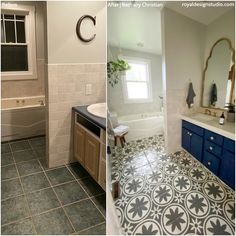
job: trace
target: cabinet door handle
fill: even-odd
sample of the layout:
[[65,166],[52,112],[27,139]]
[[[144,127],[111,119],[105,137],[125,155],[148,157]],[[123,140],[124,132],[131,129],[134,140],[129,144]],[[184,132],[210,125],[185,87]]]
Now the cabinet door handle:
[[214,140],[214,137],[212,136],[209,138],[212,140]]
[[207,164],[209,167],[211,164],[211,162],[209,160]]
[[192,133],[189,133],[190,136],[192,136]]
[[211,150],[213,150],[213,147],[211,146],[208,148]]

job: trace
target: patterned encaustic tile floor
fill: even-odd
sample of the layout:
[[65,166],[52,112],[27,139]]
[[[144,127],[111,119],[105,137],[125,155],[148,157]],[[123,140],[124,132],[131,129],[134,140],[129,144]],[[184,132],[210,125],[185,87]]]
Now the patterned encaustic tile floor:
[[117,213],[119,217],[124,234],[143,235],[158,234],[156,235],[194,234],[201,235],[205,234],[212,235],[212,234],[223,235],[227,234],[231,235],[235,235],[235,192],[216,177],[199,162],[183,150],[170,155],[165,155],[164,143],[164,139],[162,135],[137,140],[127,143],[124,149],[118,147],[112,148],[111,158],[112,170],[112,182],[119,181],[120,185],[120,196],[115,202]]
[[68,235],[72,234],[81,235],[104,235],[106,232],[105,215],[106,199],[105,193],[99,185],[93,180],[82,166],[77,163],[62,166],[50,169],[45,166],[45,136],[17,141],[7,142],[1,144],[1,235],[32,235],[36,234],[43,235]]

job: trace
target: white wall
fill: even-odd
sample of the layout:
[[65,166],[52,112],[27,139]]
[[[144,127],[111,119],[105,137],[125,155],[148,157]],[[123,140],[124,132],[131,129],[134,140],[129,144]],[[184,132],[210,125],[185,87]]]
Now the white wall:
[[208,57],[210,52],[211,48],[215,42],[219,39],[223,37],[225,37],[231,40],[232,44],[234,44],[235,40],[235,14],[234,9],[232,9],[217,19],[206,27],[206,32],[205,51],[205,59]]
[[[57,64],[58,63],[105,63],[106,61],[106,38],[106,2],[102,1],[55,1],[57,2],[49,1],[47,3],[48,38],[48,62]],[[84,43],[77,38],[76,31],[76,25],[79,18],[86,14],[96,16],[97,22],[94,28],[90,21],[86,20],[83,25],[83,34],[89,37],[95,33],[97,34],[96,38],[92,41],[88,43]]]
[[[181,149],[181,120],[180,115],[186,113],[190,113],[197,109],[200,105],[201,89],[203,71],[207,57],[213,44],[220,38],[224,37],[229,38],[232,42],[234,44],[235,35],[234,34],[235,29],[234,10],[230,10],[207,26],[197,22],[174,11],[165,8],[162,13],[162,32],[163,54],[162,60],[163,72],[164,109],[165,121],[165,129],[166,147],[168,152],[174,152]],[[188,86],[191,79],[196,95],[194,99],[194,108],[188,109],[186,101]]]
[[[148,60],[150,60],[151,64],[151,69],[152,89],[153,101],[149,103],[134,103],[130,104],[128,103],[124,103],[124,99],[122,85],[122,81],[121,81],[113,87],[108,84],[108,89],[107,93],[108,99],[108,104],[110,111],[116,111],[119,116],[131,114],[136,114],[148,112],[156,112],[161,110],[161,102],[158,96],[162,96],[162,78],[161,61],[161,57],[160,55],[141,52],[126,49],[122,49],[122,55],[124,56],[142,58]],[[115,59],[119,53],[119,48],[109,47],[109,51]]]
[[[106,56],[106,2],[83,2],[47,2],[47,6],[48,56],[48,63],[47,67],[48,75],[46,91],[47,105],[47,153],[50,155],[47,157],[49,167],[59,166],[73,161],[73,117],[72,106],[87,105],[99,102],[104,102],[106,98],[106,66],[105,62]],[[94,41],[87,44],[83,43],[77,38],[76,31],[76,25],[78,18],[86,14],[96,15],[97,19],[96,31],[97,35]],[[92,95],[85,95],[85,88],[86,84],[92,84]]]
[[196,107],[200,105],[202,69],[203,67],[203,58],[204,46],[205,26],[169,9],[164,8],[163,12],[162,21],[164,27],[162,32],[163,42],[163,80],[165,95],[164,101],[165,123],[165,129],[166,147],[168,152],[174,152],[181,149],[181,120],[180,115],[184,113],[191,112],[186,103],[186,100],[189,82],[191,81],[196,94],[194,101]]

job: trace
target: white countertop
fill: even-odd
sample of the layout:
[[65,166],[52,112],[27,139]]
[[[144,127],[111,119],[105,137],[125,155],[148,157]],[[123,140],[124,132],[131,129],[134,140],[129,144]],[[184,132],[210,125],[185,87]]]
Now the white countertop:
[[225,123],[224,125],[220,125],[219,123],[219,119],[220,118],[207,115],[200,113],[196,113],[192,114],[186,115],[181,115],[181,119],[182,119],[189,122],[216,133],[233,140],[235,140],[235,123],[225,121]]

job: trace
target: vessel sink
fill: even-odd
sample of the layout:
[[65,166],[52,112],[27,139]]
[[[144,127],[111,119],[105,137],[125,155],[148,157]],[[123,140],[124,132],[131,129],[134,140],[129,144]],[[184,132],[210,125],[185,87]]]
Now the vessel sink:
[[197,113],[193,115],[194,118],[205,121],[210,121],[214,119],[215,117],[208,115],[206,115],[201,113]]
[[98,117],[105,118],[106,118],[106,103],[97,103],[95,104],[90,105],[87,107],[87,111],[91,114]]

